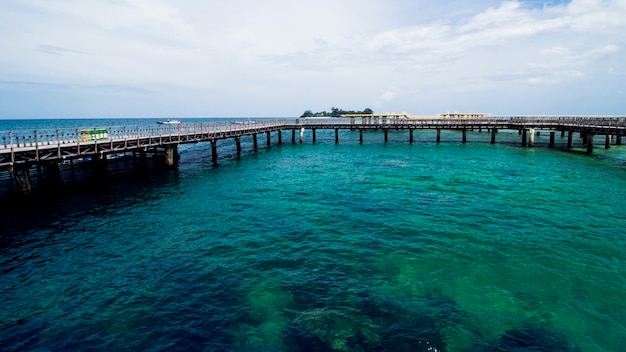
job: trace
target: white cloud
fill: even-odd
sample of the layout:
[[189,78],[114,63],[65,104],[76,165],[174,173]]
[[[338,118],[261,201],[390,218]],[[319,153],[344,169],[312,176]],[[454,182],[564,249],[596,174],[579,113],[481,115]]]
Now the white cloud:
[[[82,1],[44,0],[7,0],[0,10],[0,36],[5,38],[0,56],[0,77],[6,82],[30,82],[29,87],[43,97],[56,87],[68,87],[88,91],[93,87],[126,87],[114,95],[97,88],[82,98],[109,102],[111,115],[124,111],[145,111],[147,115],[163,114],[181,116],[181,110],[190,115],[297,115],[306,109],[326,109],[330,106],[359,109],[371,102],[385,109],[422,114],[475,107],[484,110],[527,108],[539,93],[537,86],[550,86],[563,100],[576,89],[579,96],[594,82],[593,87],[616,86],[626,69],[623,58],[626,42],[626,0],[582,0],[553,4],[549,2],[535,6],[536,2],[483,0],[471,2],[456,0],[443,3],[425,3],[412,0],[373,0],[365,4],[356,0],[320,0],[313,2],[279,0],[214,2],[194,0],[100,0]],[[603,99],[612,101],[606,104],[598,101],[598,108],[618,106],[626,110],[626,103],[615,103],[621,96],[608,91]],[[43,100],[33,105],[33,115],[53,114]],[[58,89],[53,93],[71,109],[74,96]],[[516,93],[496,103],[493,98],[513,89]],[[0,91],[15,89],[16,85],[0,84]],[[90,111],[76,110],[75,115],[88,115]],[[393,87],[381,95],[381,87]],[[575,103],[553,109],[576,107]]]

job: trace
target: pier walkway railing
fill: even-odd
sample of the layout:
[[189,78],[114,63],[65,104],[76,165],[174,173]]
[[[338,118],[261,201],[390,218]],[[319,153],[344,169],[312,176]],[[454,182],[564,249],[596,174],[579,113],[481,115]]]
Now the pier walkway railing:
[[294,140],[296,130],[301,132],[307,129],[328,129],[379,130],[400,129],[416,130],[423,129],[448,129],[457,130],[486,129],[515,129],[524,132],[535,129],[576,132],[589,136],[600,135],[623,136],[626,132],[626,117],[604,116],[494,116],[482,118],[455,119],[451,118],[434,118],[410,119],[394,117],[375,116],[371,117],[275,119],[244,120],[225,122],[186,123],[166,125],[125,126],[98,128],[76,129],[52,129],[28,131],[0,131],[0,169],[19,164],[54,162],[90,156],[100,157],[104,155],[160,147],[165,148],[187,143],[212,142],[214,155],[217,140],[235,138],[239,148],[239,137],[253,135],[256,147],[256,135],[263,133],[269,134],[275,131],[291,130]]

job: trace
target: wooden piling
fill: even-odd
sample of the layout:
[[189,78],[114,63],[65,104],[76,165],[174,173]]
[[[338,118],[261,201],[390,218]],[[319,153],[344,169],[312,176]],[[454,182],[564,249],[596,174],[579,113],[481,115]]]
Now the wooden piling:
[[235,138],[237,154],[241,154],[241,143],[240,138],[241,137],[237,136]]
[[170,145],[165,147],[165,163],[166,167],[172,167],[176,165],[177,163],[178,158],[177,147],[176,145]]
[[611,147],[611,135],[606,135],[605,138],[605,149],[610,149]]
[[569,130],[571,131],[568,131],[568,137],[567,148],[573,148],[573,131]]
[[27,194],[31,192],[32,188],[30,176],[30,164],[15,164],[11,166],[11,171],[17,191],[23,194]]
[[594,135],[590,133],[589,133],[585,135],[586,137],[587,147],[586,149],[587,153],[592,153],[593,151],[593,145]]
[[215,139],[211,139],[211,140],[212,158],[213,161],[216,161],[218,157],[217,150],[217,140]]
[[551,131],[550,134],[549,147],[552,148],[554,147],[555,143],[555,132],[553,131]]

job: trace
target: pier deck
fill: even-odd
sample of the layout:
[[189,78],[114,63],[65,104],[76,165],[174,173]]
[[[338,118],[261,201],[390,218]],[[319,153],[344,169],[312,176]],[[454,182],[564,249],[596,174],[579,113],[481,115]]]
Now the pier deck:
[[[295,131],[329,129],[337,131],[341,129],[364,130],[416,130],[430,129],[443,130],[472,130],[483,129],[490,130],[511,129],[523,132],[522,143],[526,145],[525,137],[527,131],[538,130],[548,130],[572,133],[576,132],[591,138],[596,135],[615,136],[619,139],[626,134],[626,117],[570,116],[512,116],[457,119],[445,118],[419,119],[411,120],[398,115],[388,117],[380,115],[373,115],[369,117],[279,119],[275,120],[255,120],[235,122],[189,123],[176,125],[140,126],[131,127],[125,126],[100,129],[104,134],[95,139],[93,134],[86,138],[84,130],[75,130],[62,129],[42,131],[12,131],[0,132],[0,170],[20,164],[29,164],[59,162],[76,158],[90,157],[101,158],[109,154],[147,150],[151,148],[169,148],[188,143],[212,142],[214,155],[217,140],[235,138],[238,144],[241,136],[253,136],[255,141],[258,134],[287,130]],[[527,138],[532,142],[532,132]]]

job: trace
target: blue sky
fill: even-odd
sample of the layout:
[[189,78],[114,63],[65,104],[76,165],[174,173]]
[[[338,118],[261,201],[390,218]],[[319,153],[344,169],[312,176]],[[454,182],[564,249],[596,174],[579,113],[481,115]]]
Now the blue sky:
[[512,1],[338,0],[244,0],[222,1],[182,0],[4,0],[0,9],[0,118],[97,117],[294,117],[307,110],[319,111],[337,107],[351,110],[369,107],[376,112],[408,112],[418,116],[457,111],[499,114],[593,114],[626,115],[626,0]]

